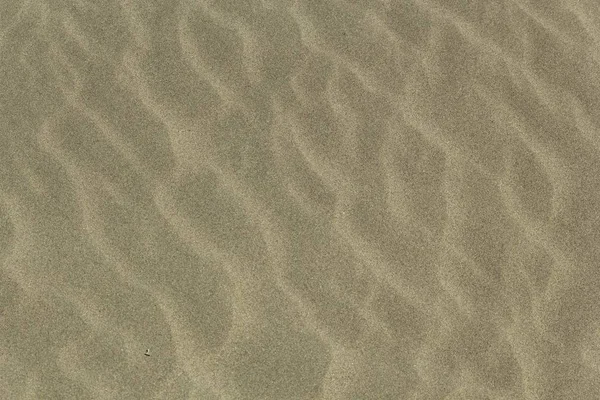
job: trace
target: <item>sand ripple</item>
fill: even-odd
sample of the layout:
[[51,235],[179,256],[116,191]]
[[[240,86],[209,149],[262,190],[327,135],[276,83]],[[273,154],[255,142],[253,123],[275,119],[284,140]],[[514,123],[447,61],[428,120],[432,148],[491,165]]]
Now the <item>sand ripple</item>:
[[262,0],[223,2],[202,0],[35,1],[6,1],[0,8],[0,366],[0,399],[413,399],[600,399],[600,300],[600,149],[599,8],[593,1],[452,1]]

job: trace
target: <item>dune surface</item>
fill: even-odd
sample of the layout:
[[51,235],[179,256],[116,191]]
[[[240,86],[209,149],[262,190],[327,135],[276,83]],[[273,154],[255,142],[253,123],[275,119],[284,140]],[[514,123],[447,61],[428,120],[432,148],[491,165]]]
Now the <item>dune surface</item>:
[[0,399],[447,400],[600,400],[600,3],[589,0],[224,0],[13,0],[0,5]]

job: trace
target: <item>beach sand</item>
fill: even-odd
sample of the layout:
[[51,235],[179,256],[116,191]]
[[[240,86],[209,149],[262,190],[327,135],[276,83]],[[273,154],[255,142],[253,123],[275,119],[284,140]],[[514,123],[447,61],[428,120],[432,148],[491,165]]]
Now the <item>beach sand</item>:
[[317,0],[105,0],[6,0],[0,6],[0,399],[449,400],[600,400],[600,4],[591,0]]

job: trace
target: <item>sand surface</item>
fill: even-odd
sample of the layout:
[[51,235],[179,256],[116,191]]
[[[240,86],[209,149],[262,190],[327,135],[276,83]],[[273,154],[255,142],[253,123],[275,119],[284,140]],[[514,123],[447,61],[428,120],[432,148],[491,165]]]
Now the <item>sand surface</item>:
[[600,2],[589,0],[3,0],[0,11],[0,399],[449,400],[600,400]]

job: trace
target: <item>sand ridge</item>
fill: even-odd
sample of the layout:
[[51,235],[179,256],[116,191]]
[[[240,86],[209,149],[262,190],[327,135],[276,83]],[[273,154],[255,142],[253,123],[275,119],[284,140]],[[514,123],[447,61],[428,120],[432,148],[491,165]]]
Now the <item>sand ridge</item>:
[[294,400],[407,399],[411,400],[514,399],[600,399],[599,255],[600,233],[600,71],[598,62],[600,7],[593,1],[288,0],[212,1],[67,0],[5,2],[0,7],[0,361],[0,399],[286,399]]

